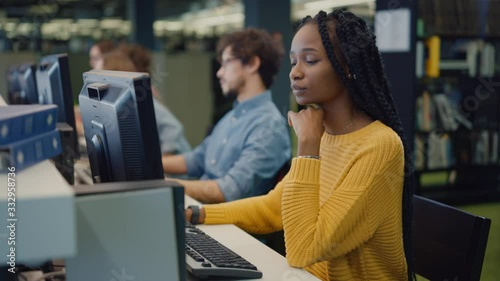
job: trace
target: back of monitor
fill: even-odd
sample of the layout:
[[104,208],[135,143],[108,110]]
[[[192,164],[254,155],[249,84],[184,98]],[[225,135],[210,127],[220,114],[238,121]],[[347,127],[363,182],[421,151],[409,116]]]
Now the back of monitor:
[[[76,207],[77,233],[77,257],[66,260],[67,279],[74,281],[103,280],[107,281],[132,280],[185,280],[184,227],[183,211],[184,194],[182,188],[173,186],[162,180],[156,181],[122,182],[77,187]],[[95,189],[89,192],[89,188]]]

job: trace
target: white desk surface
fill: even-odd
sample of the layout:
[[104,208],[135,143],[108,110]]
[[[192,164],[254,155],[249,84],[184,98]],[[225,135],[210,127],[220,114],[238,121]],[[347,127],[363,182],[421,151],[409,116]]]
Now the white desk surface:
[[[305,270],[290,267],[287,263],[285,258],[250,235],[234,225],[196,225],[203,231],[252,263],[263,273],[262,279],[251,279],[249,280],[272,281],[283,281],[287,280],[294,281],[314,281],[319,279]],[[200,203],[186,195],[185,197],[185,206],[194,205],[200,205]],[[194,276],[188,274],[188,280],[192,281],[197,280]],[[208,279],[212,281],[217,279]]]

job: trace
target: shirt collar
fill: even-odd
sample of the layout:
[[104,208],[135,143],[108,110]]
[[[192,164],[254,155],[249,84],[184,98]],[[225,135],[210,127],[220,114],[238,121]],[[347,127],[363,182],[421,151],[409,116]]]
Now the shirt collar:
[[240,102],[236,100],[233,104],[233,108],[234,114],[239,116],[240,115],[245,113],[253,109],[253,108],[257,108],[266,103],[273,100],[272,99],[271,90],[266,90],[260,94],[247,100]]

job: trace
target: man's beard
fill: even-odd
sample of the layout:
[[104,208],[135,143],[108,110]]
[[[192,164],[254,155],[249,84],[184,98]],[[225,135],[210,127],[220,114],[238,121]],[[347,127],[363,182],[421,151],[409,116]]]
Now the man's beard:
[[242,78],[235,83],[236,84],[234,87],[227,89],[229,90],[225,93],[224,94],[227,100],[228,99],[234,99],[238,96],[241,89],[243,89],[245,82]]
[[226,100],[227,99],[235,99],[238,95],[238,91],[235,89],[230,89],[229,91],[224,94]]

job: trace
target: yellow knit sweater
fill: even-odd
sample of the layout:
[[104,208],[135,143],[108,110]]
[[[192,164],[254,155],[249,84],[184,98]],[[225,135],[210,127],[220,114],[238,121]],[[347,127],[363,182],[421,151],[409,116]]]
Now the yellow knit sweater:
[[320,151],[321,160],[305,158],[294,158],[289,173],[273,190],[266,195],[220,204],[205,206],[206,216],[205,223],[210,224],[232,223],[251,233],[268,233],[284,229],[287,261],[291,266],[304,268],[322,280],[407,280],[407,270],[403,247],[402,232],[402,192],[404,173],[404,157],[403,146],[399,137],[394,131],[378,121],[352,133],[336,136],[323,134]]

